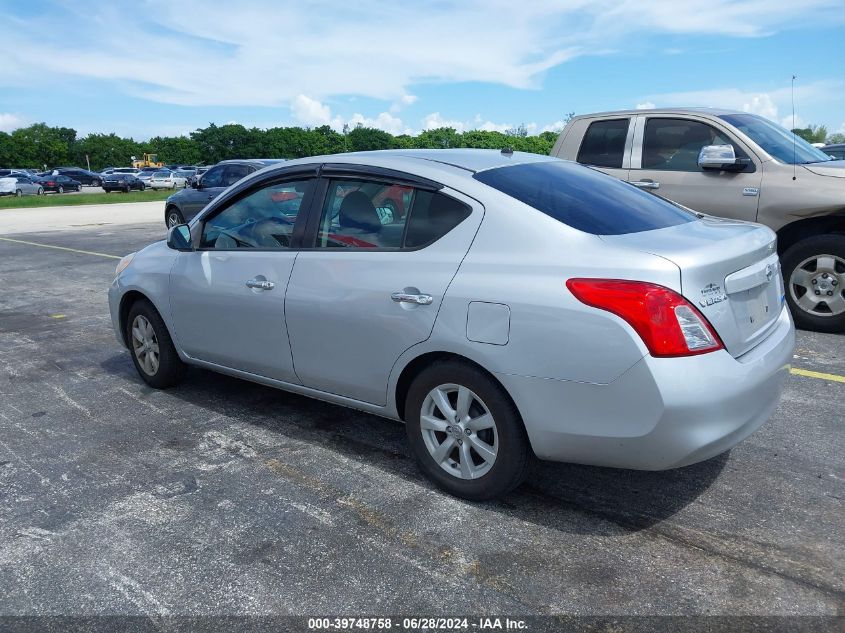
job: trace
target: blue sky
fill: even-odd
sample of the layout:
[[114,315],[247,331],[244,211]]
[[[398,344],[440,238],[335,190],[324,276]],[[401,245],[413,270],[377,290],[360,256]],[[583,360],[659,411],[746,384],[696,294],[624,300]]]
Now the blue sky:
[[76,128],[80,133],[111,132],[142,139],[157,135],[185,134],[206,124],[235,122],[257,127],[363,124],[402,134],[443,126],[502,130],[525,123],[531,133],[560,128],[565,114],[625,108],[682,105],[725,107],[755,112],[791,126],[790,79],[795,73],[796,124],[825,124],[831,132],[845,132],[845,12],[841,0],[650,0],[644,1],[578,0],[526,3],[496,0],[382,2],[377,0],[289,2],[266,0],[196,0],[87,2],[83,0],[0,0],[0,130],[7,131],[38,121]]

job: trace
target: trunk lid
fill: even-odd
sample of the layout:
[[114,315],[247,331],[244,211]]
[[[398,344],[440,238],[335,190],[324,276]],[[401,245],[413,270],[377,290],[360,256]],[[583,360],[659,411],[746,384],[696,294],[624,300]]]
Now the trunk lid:
[[770,229],[756,224],[706,217],[697,221],[658,230],[602,237],[606,242],[663,257],[677,265],[681,273],[681,293],[707,318],[721,338],[728,352],[735,357],[744,354],[765,338],[777,320],[785,298],[776,246],[776,236]]

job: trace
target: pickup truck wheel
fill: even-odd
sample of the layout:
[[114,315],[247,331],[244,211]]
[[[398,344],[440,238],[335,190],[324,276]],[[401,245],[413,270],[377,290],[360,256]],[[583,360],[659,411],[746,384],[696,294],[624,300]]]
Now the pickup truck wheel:
[[422,471],[440,487],[453,495],[476,501],[486,500],[503,495],[519,485],[525,478],[531,454],[527,436],[519,413],[503,388],[492,378],[476,368],[461,362],[445,361],[436,363],[423,370],[411,384],[406,402],[406,429],[411,449]]
[[176,207],[168,207],[166,215],[166,224],[168,228],[171,228],[185,223],[183,217],[180,212]]
[[794,244],[781,257],[787,302],[797,326],[808,330],[834,333],[845,332],[845,235],[831,234],[811,237]]
[[22,191],[21,189],[17,189],[15,193],[16,197],[22,197]]

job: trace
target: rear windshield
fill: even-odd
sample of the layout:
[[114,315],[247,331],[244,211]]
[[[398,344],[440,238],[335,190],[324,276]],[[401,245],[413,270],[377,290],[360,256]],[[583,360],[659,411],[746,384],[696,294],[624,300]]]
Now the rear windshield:
[[170,172],[166,171],[158,171],[160,172],[155,172],[152,177],[159,178],[167,178],[170,176]]
[[696,220],[693,214],[670,202],[593,169],[565,161],[547,161],[501,167],[475,173],[474,178],[520,201],[573,228],[596,235],[616,235],[660,229]]

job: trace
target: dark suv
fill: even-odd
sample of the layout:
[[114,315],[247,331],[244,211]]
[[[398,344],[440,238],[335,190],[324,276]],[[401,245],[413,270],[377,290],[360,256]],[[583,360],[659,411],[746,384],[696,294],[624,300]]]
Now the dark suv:
[[250,174],[272,164],[282,162],[284,159],[238,159],[222,161],[210,168],[189,188],[184,189],[167,198],[165,202],[165,221],[168,227],[174,226],[188,222],[210,202],[222,193],[225,189]]
[[63,175],[77,181],[83,185],[87,185],[97,187],[101,186],[102,180],[102,175],[98,173],[79,168],[71,167],[61,167],[45,173],[52,174],[52,171],[58,172],[58,175]]

